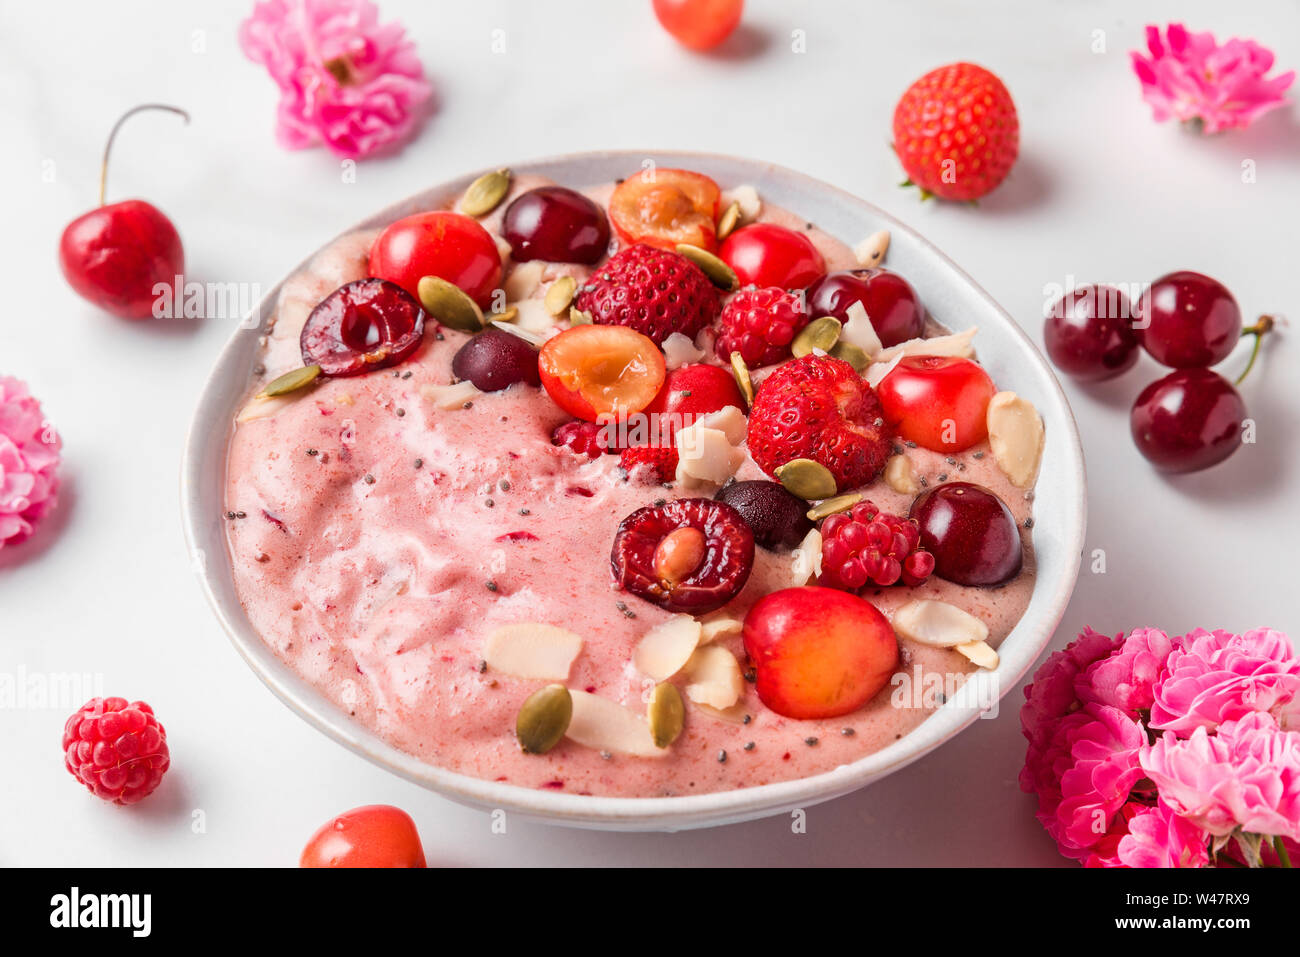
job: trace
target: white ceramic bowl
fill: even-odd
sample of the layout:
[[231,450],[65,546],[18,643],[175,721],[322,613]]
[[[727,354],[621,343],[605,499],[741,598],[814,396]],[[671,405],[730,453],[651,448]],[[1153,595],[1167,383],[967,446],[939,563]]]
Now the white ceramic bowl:
[[[181,484],[184,527],[207,598],[235,646],[256,674],[284,703],[317,728],[369,760],[458,802],[560,824],[618,830],[673,830],[731,823],[784,812],[845,795],[914,761],[957,734],[978,717],[978,711],[951,701],[897,742],[852,763],[808,778],[742,789],[671,798],[623,798],[561,794],[482,780],[432,766],[396,749],[354,721],[294,673],[259,639],[236,596],[222,519],[224,477],[234,417],[257,359],[258,334],[241,328],[226,345],[204,387],[186,445]],[[538,174],[579,189],[637,172],[646,158],[666,167],[686,167],[712,176],[725,187],[751,183],[765,201],[787,207],[850,245],[881,228],[893,233],[887,264],[909,278],[933,317],[952,328],[980,327],[976,343],[981,360],[1001,389],[1012,389],[1035,403],[1046,425],[1047,443],[1036,491],[1034,541],[1038,565],[1034,591],[1027,612],[1001,646],[996,679],[1002,693],[1013,687],[1043,651],[1059,622],[1077,579],[1085,525],[1084,461],[1073,417],[1058,383],[1037,349],[1004,311],[954,263],[915,232],[871,204],[797,172],[756,161],[699,153],[610,151],[513,164],[515,171]],[[415,211],[444,206],[479,174],[475,173],[408,198],[354,227],[380,227]],[[271,315],[280,286],[275,287],[260,306],[261,316]]]

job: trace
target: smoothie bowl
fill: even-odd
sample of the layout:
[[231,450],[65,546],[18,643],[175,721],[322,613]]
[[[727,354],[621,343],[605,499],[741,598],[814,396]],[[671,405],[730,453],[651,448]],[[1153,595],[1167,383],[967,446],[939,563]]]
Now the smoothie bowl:
[[235,334],[206,386],[193,424],[181,479],[186,531],[216,613],[255,673],[303,718],[372,761],[463,803],[571,825],[626,829],[673,829],[741,821],[834,798],[921,757],[996,705],[1045,648],[1075,585],[1086,511],[1082,458],[1071,413],[1044,360],[1004,312],[936,249],[876,208],[800,174],[751,161],[696,154],[600,153],[517,165],[434,188],[373,217],[318,251],[265,299],[258,329]]

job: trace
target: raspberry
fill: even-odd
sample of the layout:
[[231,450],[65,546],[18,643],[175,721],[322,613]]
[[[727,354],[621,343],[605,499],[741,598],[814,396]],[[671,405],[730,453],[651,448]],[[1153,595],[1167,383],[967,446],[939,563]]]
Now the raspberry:
[[916,586],[928,578],[936,565],[933,555],[920,547],[920,531],[916,521],[880,512],[871,501],[862,501],[846,512],[830,516],[822,523],[822,572],[819,583],[827,586],[855,591],[870,582],[882,586],[890,586],[900,581],[909,586]]
[[756,463],[771,476],[780,465],[797,458],[812,459],[829,469],[835,479],[838,491],[843,492],[866,485],[881,471],[891,451],[891,435],[875,393],[847,362],[831,357],[812,354],[782,364],[763,381],[752,407],[748,427],[748,448]]
[[800,297],[777,287],[743,289],[732,297],[722,312],[721,331],[716,343],[717,354],[726,361],[733,352],[739,352],[748,367],[755,368],[776,363],[790,356],[790,343],[809,321]]
[[625,449],[621,454],[620,463],[624,470],[630,474],[639,468],[644,468],[643,475],[651,481],[657,483],[669,482],[674,480],[679,460],[678,452],[674,447],[662,446],[639,446]]
[[165,730],[155,717],[152,708],[142,701],[128,703],[123,697],[93,698],[66,721],[62,741],[67,769],[98,797],[123,805],[136,803],[154,791],[168,768],[170,762]]
[[590,460],[595,460],[607,451],[604,442],[604,426],[596,423],[577,420],[561,423],[552,433],[551,441],[553,445],[567,448],[576,454],[585,456]]
[[577,309],[589,313],[596,324],[628,326],[660,344],[674,331],[692,338],[715,319],[720,307],[719,291],[699,268],[684,257],[674,252],[645,245],[633,245],[619,252],[593,274],[577,295],[574,303]]

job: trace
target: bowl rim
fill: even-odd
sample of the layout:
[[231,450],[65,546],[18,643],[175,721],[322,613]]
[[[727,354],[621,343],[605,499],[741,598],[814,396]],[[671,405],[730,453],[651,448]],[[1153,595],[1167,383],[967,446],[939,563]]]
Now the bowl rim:
[[[315,728],[353,752],[403,778],[463,804],[512,813],[527,820],[615,830],[672,830],[739,822],[827,801],[851,792],[926,755],[972,724],[982,712],[950,700],[901,739],[843,766],[799,779],[698,794],[668,797],[621,797],[564,793],[487,780],[428,764],[389,744],[348,716],[281,661],[256,633],[237,600],[228,609],[214,589],[214,574],[231,573],[225,535],[220,536],[221,563],[208,562],[204,526],[212,514],[199,500],[198,488],[209,464],[204,446],[211,426],[225,419],[226,440],[221,459],[223,482],[233,428],[233,407],[247,388],[246,369],[239,369],[238,391],[231,393],[232,368],[249,328],[243,322],[231,334],[204,381],[185,441],[180,472],[182,526],[201,589],[234,647],[258,678],[288,707]],[[1065,516],[1062,543],[1067,568],[1054,582],[1036,581],[1034,590],[1051,588],[1033,635],[1023,636],[996,669],[999,697],[1005,697],[1041,655],[1062,618],[1079,573],[1086,525],[1086,487],[1084,459],[1076,421],[1057,377],[1029,336],[978,283],[917,231],[868,201],[802,172],[760,160],[700,151],[622,149],[586,151],[536,158],[508,165],[516,171],[594,162],[628,162],[631,169],[647,159],[677,163],[749,167],[751,175],[770,173],[843,203],[896,234],[903,234],[983,301],[989,315],[1035,360],[1047,386],[1053,442],[1061,442],[1064,479],[1077,490],[1078,508]],[[428,203],[433,195],[455,196],[485,169],[431,186],[388,206],[325,243],[282,277],[255,308],[257,317],[270,316],[282,283],[305,266],[319,251],[345,235],[394,220]],[[1022,617],[1004,643],[1014,637],[1026,619]]]

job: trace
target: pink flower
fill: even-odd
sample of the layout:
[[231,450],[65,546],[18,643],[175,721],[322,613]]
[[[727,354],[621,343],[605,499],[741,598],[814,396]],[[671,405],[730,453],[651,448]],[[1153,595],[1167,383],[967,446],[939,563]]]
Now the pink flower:
[[61,443],[59,436],[47,423],[37,400],[31,397],[26,384],[15,378],[0,376],[0,546],[18,544],[30,536],[35,526],[56,504],[59,485],[58,471]]
[[1060,776],[1060,802],[1044,824],[1066,856],[1081,858],[1107,834],[1116,815],[1128,800],[1134,786],[1143,777],[1138,754],[1147,744],[1147,736],[1141,725],[1119,709],[1088,704],[1081,713],[1087,720],[1067,725],[1063,722],[1070,759],[1069,765]]
[[1272,52],[1253,41],[1234,38],[1219,46],[1211,32],[1189,33],[1182,24],[1169,24],[1163,39],[1157,26],[1145,28],[1149,57],[1137,51],[1131,52],[1133,68],[1141,83],[1143,99],[1153,108],[1154,117],[1159,123],[1173,117],[1181,121],[1198,121],[1206,133],[1246,126],[1262,114],[1287,102],[1284,94],[1295,78],[1294,70],[1266,79],[1275,62]]
[[1142,768],[1159,789],[1160,797],[1180,814],[1214,836],[1227,836],[1238,828],[1254,834],[1283,836],[1300,841],[1300,732],[1280,730],[1269,715],[1257,712],[1223,724],[1214,736],[1201,726],[1184,740],[1167,733],[1139,755]]
[[1126,711],[1132,716],[1151,708],[1154,700],[1154,687],[1161,678],[1167,659],[1177,643],[1162,631],[1151,628],[1140,628],[1132,631],[1114,654],[1093,664],[1075,677],[1074,688],[1081,701],[1108,705]]
[[1197,630],[1183,637],[1167,657],[1165,677],[1155,689],[1150,726],[1184,736],[1200,726],[1211,732],[1222,723],[1257,711],[1270,712],[1285,729],[1300,719],[1300,664],[1286,636],[1270,629],[1258,629],[1239,636],[1226,632]]
[[1163,801],[1158,801],[1154,807],[1145,807],[1128,821],[1128,833],[1118,841],[1116,856],[1120,866],[1132,868],[1198,868],[1207,866],[1209,860],[1208,847],[1209,835],[1193,822],[1181,816]]
[[280,89],[276,133],[278,141],[288,149],[300,149],[323,143],[335,154],[356,159],[405,140],[413,130],[433,92],[413,47],[400,24],[379,25],[377,8],[366,0],[268,0],[257,3],[251,16],[239,26],[239,43],[246,57],[265,66]]

